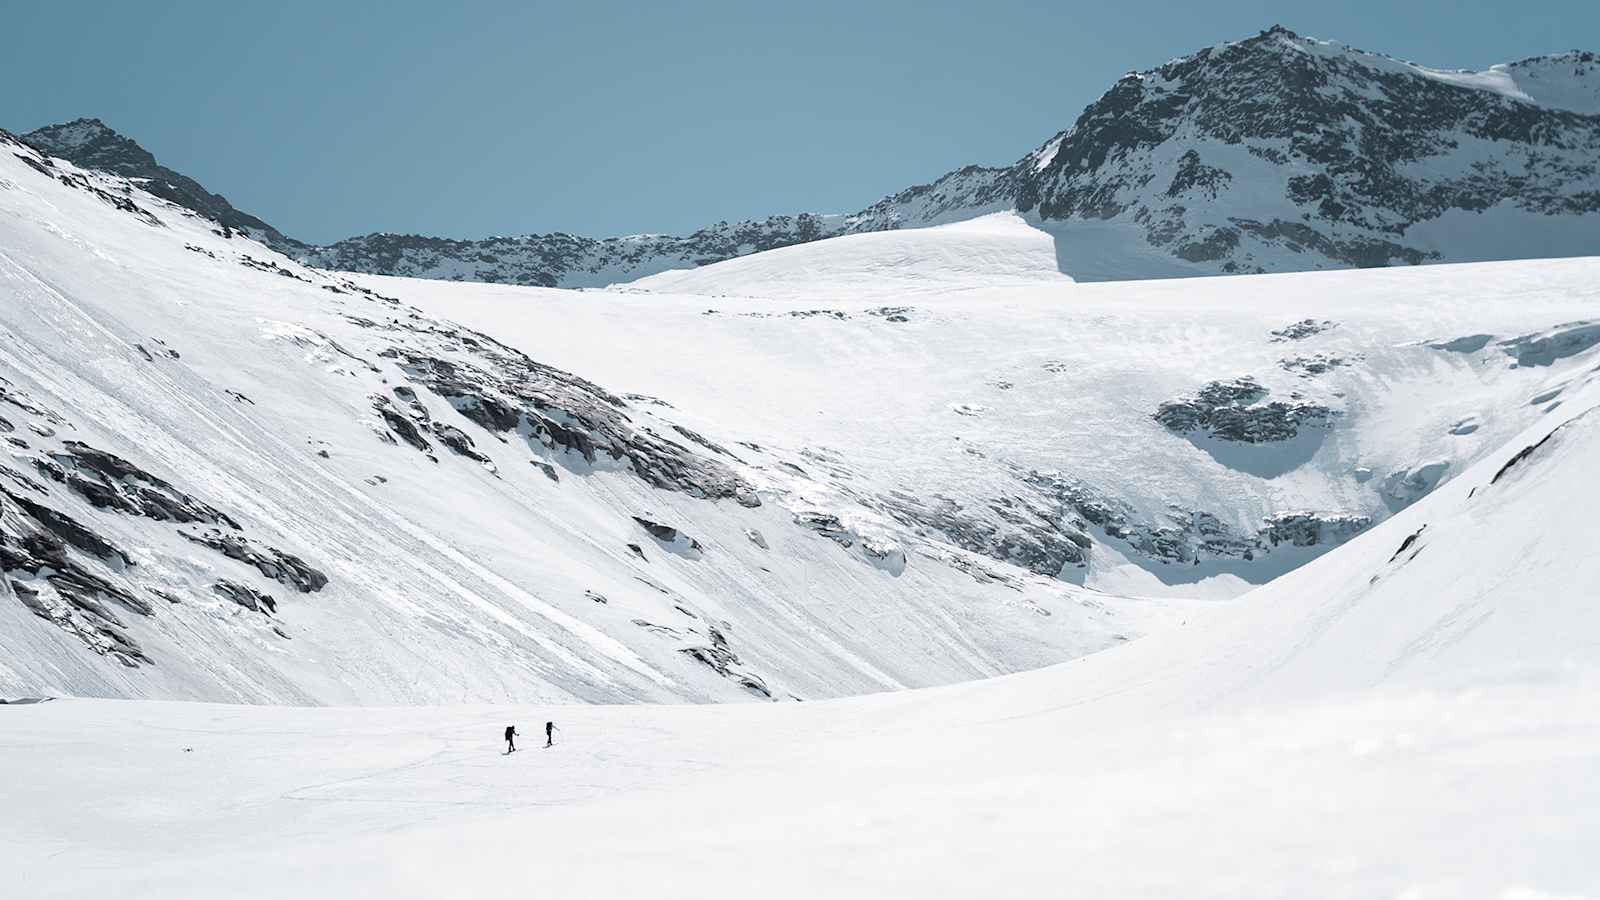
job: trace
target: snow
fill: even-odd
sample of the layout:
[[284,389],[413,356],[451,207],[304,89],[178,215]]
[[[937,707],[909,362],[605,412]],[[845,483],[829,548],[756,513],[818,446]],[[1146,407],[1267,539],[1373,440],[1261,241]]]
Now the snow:
[[[976,288],[968,255],[950,253],[947,268],[920,268],[921,294],[908,296],[899,272],[875,279],[857,262],[861,241],[841,238],[696,269],[694,284],[716,296],[614,293],[602,297],[506,286],[442,285],[370,277],[368,282],[428,309],[499,335],[542,359],[653,395],[672,397],[695,429],[733,420],[777,446],[826,446],[878,479],[965,498],[1007,491],[1016,468],[1060,470],[1108,487],[1158,517],[1170,503],[1225,512],[1242,526],[1289,509],[1339,510],[1382,517],[1390,511],[1380,483],[1389,473],[1443,458],[1457,471],[1540,415],[1526,400],[1543,389],[1544,375],[1511,367],[1504,351],[1486,341],[1470,354],[1443,352],[1413,343],[1489,332],[1501,340],[1597,315],[1593,259],[1165,281]],[[1244,459],[1227,459],[1148,423],[1159,403],[1191,393],[1206,381],[1249,373],[1282,396],[1297,391],[1344,411],[1307,459],[1271,456],[1269,448],[1240,448]],[[1140,566],[1106,554],[1088,571],[1085,584],[1113,594],[1231,596],[1300,561],[1255,570]],[[1293,321],[1337,315],[1340,327],[1302,342],[1272,342],[1268,333]],[[1315,351],[1355,361],[1313,379],[1284,370],[1282,360]],[[826,285],[847,279],[825,268],[833,258],[852,276],[848,300],[825,287],[806,297],[804,272]],[[903,243],[936,234],[941,247],[962,231],[930,228],[893,233]],[[906,324],[890,325],[870,310],[912,303]],[[1466,435],[1451,433],[1468,416],[1480,416],[1481,428]],[[851,315],[850,321],[790,314],[819,309]],[[1365,484],[1353,474],[1365,466],[1380,478]],[[982,416],[956,412],[981,405]]]
[[1574,51],[1567,53],[1529,59],[1493,67],[1508,73],[1520,89],[1542,105],[1586,115],[1600,114],[1600,62],[1593,53]]
[[855,234],[773,250],[694,269],[671,271],[630,282],[633,289],[708,296],[757,295],[774,299],[829,298],[858,294],[863,284],[871,284],[874,293],[912,294],[966,287],[1070,282],[1057,268],[1052,239],[1013,212],[1001,212],[957,223],[929,228]]
[[[1458,479],[1366,536],[1226,608],[1116,650],[1042,670],[946,688],[791,706],[304,709],[68,700],[2,709],[0,804],[30,814],[0,818],[0,863],[29,897],[350,896],[422,897],[541,896],[1024,896],[1068,888],[1100,896],[1583,897],[1600,876],[1589,837],[1600,824],[1600,715],[1591,588],[1600,578],[1589,508],[1600,499],[1600,481],[1589,462],[1600,449],[1600,391],[1592,380],[1574,398],[1573,413],[1539,422]],[[500,755],[499,730],[510,722],[529,735],[547,718],[559,725],[557,746]],[[1556,435],[1498,477],[1513,449]]]
[[[141,593],[156,587],[183,600],[122,623],[156,662],[131,670],[28,611],[7,589],[0,599],[0,696],[47,694],[304,703],[706,700],[762,699],[681,652],[708,643],[713,625],[776,696],[808,699],[949,682],[1030,668],[1097,650],[1160,625],[1186,604],[1110,597],[969,553],[867,515],[841,488],[875,489],[876,479],[843,460],[838,478],[823,477],[809,441],[747,452],[735,440],[767,441],[758,430],[642,404],[627,408],[631,421],[669,436],[680,423],[741,454],[767,500],[757,509],[653,489],[619,466],[594,465],[490,434],[426,390],[420,398],[436,417],[472,436],[495,470],[435,448],[439,461],[377,440],[370,398],[406,381],[380,352],[401,339],[356,321],[435,321],[357,294],[325,291],[341,281],[291,264],[251,241],[223,239],[195,217],[136,190],[133,196],[164,223],[160,229],[30,169],[9,151],[0,160],[9,188],[0,192],[0,377],[61,416],[64,425],[3,407],[27,448],[5,443],[0,462],[27,474],[35,454],[73,438],[121,455],[240,520],[251,538],[303,558],[331,578],[325,591],[301,596],[181,538],[178,527],[94,509],[69,491],[42,498],[129,552],[137,564],[124,572],[93,568]],[[708,548],[699,560],[648,549],[643,560],[626,547],[643,539],[636,514],[679,525]],[[275,618],[252,613],[215,597],[208,586],[220,577],[257,586],[280,601]],[[838,514],[861,541],[848,549],[794,522],[799,510]],[[669,331],[647,338],[660,363],[677,365]],[[865,540],[892,558],[912,557],[900,572],[862,554]],[[284,266],[293,278],[240,265],[245,255]],[[160,338],[182,359],[141,357]],[[715,370],[731,389],[741,369],[732,362]],[[783,473],[780,462],[819,471],[813,478]],[[560,292],[569,302],[585,303],[593,294]],[[575,341],[610,341],[557,328]],[[123,191],[120,180],[94,176],[111,191]],[[618,393],[647,386],[607,380]],[[763,533],[767,548],[748,540],[749,529]],[[550,465],[555,482],[530,462]],[[49,427],[51,439],[23,429]]]
[[1535,99],[1520,89],[1509,71],[1501,67],[1496,67],[1480,72],[1434,69],[1418,65],[1410,66],[1415,72],[1431,79],[1471,89],[1489,91],[1521,102],[1536,103]]

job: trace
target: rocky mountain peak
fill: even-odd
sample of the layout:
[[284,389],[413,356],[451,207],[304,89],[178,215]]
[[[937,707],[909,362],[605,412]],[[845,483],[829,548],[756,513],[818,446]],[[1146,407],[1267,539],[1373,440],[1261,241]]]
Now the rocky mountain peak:
[[259,218],[236,209],[224,196],[212,193],[191,178],[160,164],[154,155],[132,139],[119,133],[97,118],[80,118],[65,123],[46,126],[20,136],[22,140],[45,154],[66,159],[79,167],[97,169],[140,181],[142,187],[153,194],[208,217],[230,228],[248,233],[278,249],[291,252],[304,246],[282,234]]
[[[24,135],[33,146],[85,166],[145,180],[151,192],[257,237],[303,262],[322,267],[389,275],[590,288],[845,234],[941,224],[1014,208],[1045,228],[1075,232],[1056,244],[1063,272],[1081,279],[1259,272],[1600,253],[1600,112],[1600,62],[1588,50],[1534,57],[1480,71],[1434,69],[1273,26],[1253,36],[1215,45],[1119,79],[1068,127],[1009,167],[965,166],[846,215],[797,214],[711,225],[686,235],[639,235],[599,239],[558,232],[471,240],[375,233],[319,247],[296,242],[163,165],[141,147],[95,119],[81,119]],[[1101,230],[1104,236],[1079,236],[1082,227]]]
[[79,118],[69,122],[43,127],[29,134],[29,138],[37,147],[60,153],[76,151],[88,147],[99,147],[116,146],[127,148],[148,157],[147,153],[134,142],[105,125],[99,118]]

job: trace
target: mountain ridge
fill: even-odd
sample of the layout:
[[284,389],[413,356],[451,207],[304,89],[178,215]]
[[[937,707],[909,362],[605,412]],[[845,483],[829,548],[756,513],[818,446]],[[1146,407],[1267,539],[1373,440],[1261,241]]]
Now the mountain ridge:
[[[1079,279],[1260,272],[1505,258],[1600,253],[1600,174],[1590,160],[1600,153],[1600,60],[1581,50],[1531,57],[1478,72],[1435,69],[1273,27],[1251,38],[1219,44],[1122,77],[1066,128],[1009,166],[967,165],[846,214],[797,213],[709,225],[686,235],[644,234],[595,238],[561,232],[468,239],[376,232],[318,246],[295,240],[158,162],[147,150],[93,118],[42,128],[21,137],[36,148],[83,166],[148,180],[151,192],[218,220],[312,266],[363,273],[557,287],[597,287],[841,235],[941,224],[1013,208],[1057,236],[1062,272]],[[1107,266],[1081,248],[1106,242],[1081,230],[1112,231],[1111,242],[1165,261]],[[1531,228],[1555,233],[1518,247],[1495,243],[1495,233]]]

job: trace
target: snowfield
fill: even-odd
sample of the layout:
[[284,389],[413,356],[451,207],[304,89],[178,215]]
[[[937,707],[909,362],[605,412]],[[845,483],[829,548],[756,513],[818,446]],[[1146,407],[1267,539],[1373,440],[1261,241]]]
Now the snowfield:
[[[1593,591],[1600,577],[1590,508],[1600,497],[1592,462],[1600,448],[1599,390],[1590,384],[1575,399],[1588,411],[1553,417],[1379,528],[1225,609],[1115,650],[1043,670],[946,688],[793,706],[300,709],[70,700],[2,709],[0,803],[23,814],[0,818],[0,861],[23,896],[474,897],[700,896],[739,891],[765,897],[1018,896],[1065,891],[1124,897],[1590,897],[1600,873],[1590,838],[1600,823],[1600,732]],[[529,749],[502,756],[496,739],[504,723],[520,723]],[[556,747],[543,750],[531,734],[546,717],[559,724]]]

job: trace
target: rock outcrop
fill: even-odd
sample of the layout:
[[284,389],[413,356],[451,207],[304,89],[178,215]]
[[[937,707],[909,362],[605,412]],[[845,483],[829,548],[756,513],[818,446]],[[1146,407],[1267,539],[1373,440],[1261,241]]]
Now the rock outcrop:
[[1153,417],[1171,431],[1181,434],[1201,433],[1224,441],[1258,444],[1289,440],[1297,436],[1302,428],[1326,426],[1333,413],[1330,408],[1292,396],[1290,401],[1259,402],[1268,395],[1269,391],[1252,378],[1246,376],[1232,380],[1212,382],[1204,386],[1196,396],[1162,403]]

